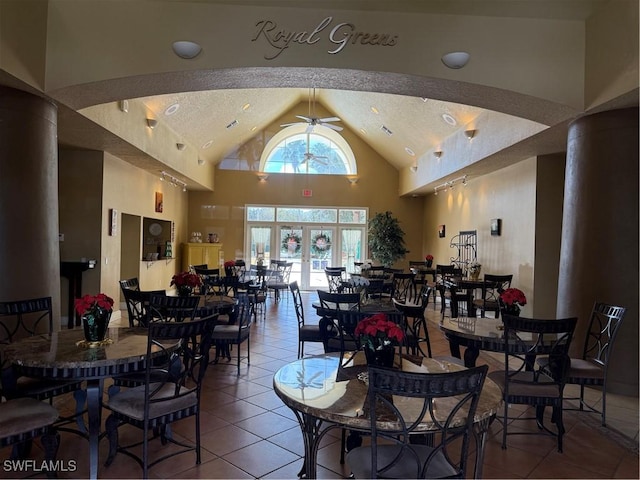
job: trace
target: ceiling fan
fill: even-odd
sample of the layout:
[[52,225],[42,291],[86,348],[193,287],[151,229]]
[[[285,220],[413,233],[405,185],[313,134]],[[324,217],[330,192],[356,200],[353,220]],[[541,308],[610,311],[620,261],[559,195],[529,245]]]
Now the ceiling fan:
[[343,130],[343,127],[335,125],[329,122],[335,122],[340,121],[340,118],[334,117],[318,118],[315,113],[316,97],[315,88],[310,89],[309,98],[309,111],[308,116],[297,115],[295,116],[305,122],[297,122],[284,124],[280,127],[285,127],[302,124],[307,124],[306,133],[311,133],[316,125],[323,126],[338,131]]
[[329,157],[317,155],[311,152],[310,151],[310,144],[309,131],[307,134],[307,143],[306,141],[307,150],[304,154],[304,157],[300,164],[304,164],[304,163],[313,161],[321,165],[327,165],[327,163],[321,159],[326,159]]

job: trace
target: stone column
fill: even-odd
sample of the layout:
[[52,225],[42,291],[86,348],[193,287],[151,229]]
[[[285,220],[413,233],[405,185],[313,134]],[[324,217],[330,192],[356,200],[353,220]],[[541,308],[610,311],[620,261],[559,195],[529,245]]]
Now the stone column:
[[581,355],[590,312],[595,301],[624,306],[627,311],[617,338],[609,369],[609,391],[629,395],[638,395],[638,342],[639,258],[639,133],[638,108],[629,108],[588,115],[573,122],[569,127],[566,169],[562,238],[557,311],[559,317],[578,316],[578,325],[572,349],[572,355]]
[[50,101],[23,91],[0,86],[0,276],[3,280],[0,295],[2,301],[51,296],[53,301],[54,322],[59,322],[60,304],[60,271],[58,233],[58,160],[57,133],[57,107]]

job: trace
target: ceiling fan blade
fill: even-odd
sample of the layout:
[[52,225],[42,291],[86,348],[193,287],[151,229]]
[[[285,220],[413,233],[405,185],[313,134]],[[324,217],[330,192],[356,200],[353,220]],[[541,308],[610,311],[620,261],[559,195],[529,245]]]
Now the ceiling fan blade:
[[323,126],[334,130],[337,131],[342,131],[343,129],[343,127],[331,124],[324,123]]
[[299,115],[296,115],[296,119],[297,118],[304,120],[306,122],[311,123],[313,119],[312,118]]
[[313,132],[314,126],[314,125],[310,123],[307,128],[305,132],[307,134],[309,134]]
[[317,119],[321,122],[332,122],[341,121],[340,118],[336,117],[326,117],[328,118],[323,118]]

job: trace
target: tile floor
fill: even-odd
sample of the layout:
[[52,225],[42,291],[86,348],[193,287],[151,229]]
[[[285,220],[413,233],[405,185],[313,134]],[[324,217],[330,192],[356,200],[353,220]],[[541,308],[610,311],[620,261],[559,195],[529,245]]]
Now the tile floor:
[[[277,304],[267,300],[267,319],[254,324],[251,339],[251,365],[242,364],[240,378],[236,374],[236,364],[223,362],[209,367],[202,400],[202,463],[196,466],[193,452],[178,456],[151,469],[150,478],[221,478],[225,479],[266,478],[294,479],[302,466],[303,445],[299,425],[292,414],[272,391],[272,376],[277,369],[297,357],[297,326],[292,300],[287,295]],[[501,427],[499,421],[492,424],[486,449],[484,467],[484,478],[639,478],[638,437],[638,399],[609,395],[609,428],[601,428],[598,415],[578,412],[565,412],[566,429],[564,454],[557,453],[555,439],[545,436],[510,436],[507,450],[501,450]],[[78,466],[76,471],[59,472],[59,478],[87,478],[88,442],[76,435],[63,432],[58,458],[68,465],[74,459]],[[339,464],[339,429],[332,435],[327,435],[318,454],[318,478],[348,478],[348,466]],[[120,453],[109,468],[100,466],[99,478],[141,478],[142,471],[134,461]],[[430,332],[434,355],[449,355],[448,344],[436,326],[440,314],[429,306]],[[186,419],[174,424],[174,435],[193,439],[192,419]],[[311,304],[316,298],[315,293],[303,293],[306,317],[311,323],[317,318]],[[478,363],[484,361],[494,369],[500,365],[500,356],[481,353]],[[305,354],[322,353],[322,344],[306,344]],[[55,404],[62,411],[73,403],[69,398],[60,398]],[[119,434],[123,437],[140,434],[138,430],[122,427]],[[100,446],[101,459],[106,458],[108,447],[103,439]],[[42,459],[42,453],[36,444],[32,454],[34,459]],[[152,456],[164,449],[155,441]],[[0,469],[0,478],[10,478],[13,474]],[[2,460],[7,459],[9,450],[0,450]],[[597,400],[599,392],[591,391],[591,396]]]

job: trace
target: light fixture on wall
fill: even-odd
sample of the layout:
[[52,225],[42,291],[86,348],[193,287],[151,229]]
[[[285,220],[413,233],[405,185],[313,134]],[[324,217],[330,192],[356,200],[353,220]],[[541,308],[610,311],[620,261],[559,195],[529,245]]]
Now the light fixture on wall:
[[351,185],[354,185],[358,183],[358,177],[354,176],[350,177],[347,177],[347,179]]
[[436,159],[436,160],[440,160],[441,157],[443,152],[441,151],[435,151],[434,150],[433,155]]
[[260,182],[266,182],[267,179],[269,175],[266,173],[261,172],[257,174],[257,178],[258,178]]
[[410,170],[412,173],[416,173],[418,169],[418,168],[417,164],[410,166]]
[[205,160],[204,160],[200,158],[198,158],[197,162],[199,166],[203,166],[205,164]]
[[465,66],[469,60],[470,56],[468,52],[459,51],[457,52],[451,52],[446,54],[442,56],[441,60],[448,68],[455,69],[459,69]]
[[460,183],[464,186],[468,185],[467,184],[467,175],[463,175],[465,176],[458,177],[439,185],[434,188],[434,194],[437,195],[441,191],[445,192],[450,189],[454,188],[456,184]]
[[122,112],[127,113],[128,113],[129,105],[127,100],[126,99],[124,100],[120,100],[118,103],[118,107]]
[[148,118],[146,119],[147,125],[150,129],[154,129],[157,126],[158,122],[156,119]]
[[184,59],[190,59],[194,58],[201,52],[202,48],[199,44],[191,41],[177,41],[172,44],[172,48],[175,54]]
[[469,129],[464,132],[465,137],[471,141],[475,136],[477,132],[477,130],[473,129]]
[[183,181],[164,171],[161,171],[160,181],[166,181],[172,186],[177,187],[181,187],[183,192],[187,192],[187,186],[186,182]]

